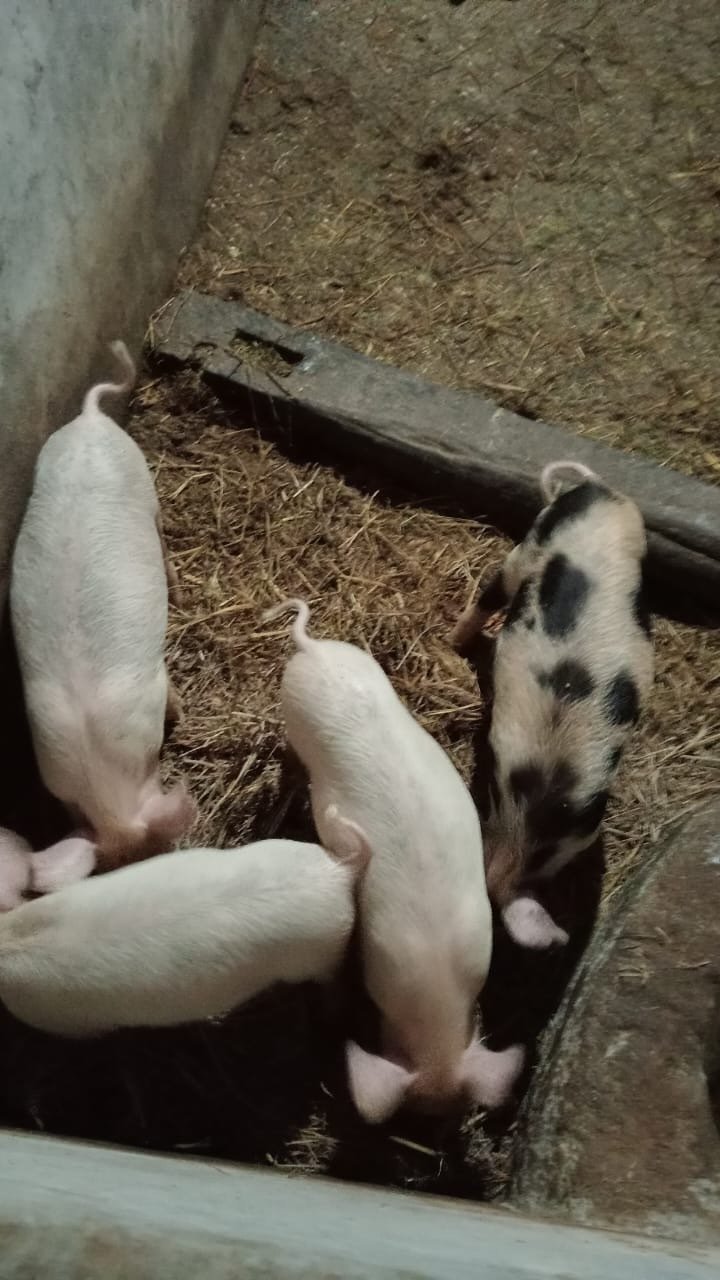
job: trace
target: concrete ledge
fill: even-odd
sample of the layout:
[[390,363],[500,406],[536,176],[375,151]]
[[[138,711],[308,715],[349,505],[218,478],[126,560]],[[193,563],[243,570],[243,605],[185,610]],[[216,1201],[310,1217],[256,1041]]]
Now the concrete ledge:
[[71,416],[91,376],[107,368],[106,342],[120,335],[138,350],[149,313],[165,298],[176,270],[178,255],[189,238],[204,201],[232,104],[249,52],[263,0],[74,0],[70,5],[44,0],[7,0],[0,9],[3,73],[0,77],[0,226],[0,604],[4,595],[9,549],[24,505],[36,453],[47,432]]
[[238,1280],[242,1277],[341,1277],[345,1280],[477,1280],[533,1280],[540,1275],[551,1280],[714,1280],[720,1270],[720,1252],[539,1223],[517,1215],[444,1200],[206,1162],[160,1157],[19,1134],[0,1135],[0,1230],[3,1280],[48,1276],[55,1280],[148,1277],[158,1280],[202,1276],[209,1280]]
[[524,1210],[562,1215],[564,1219],[720,1243],[720,813],[720,802],[715,798],[675,830],[642,871],[630,881],[590,943],[561,1008],[546,1034],[542,1055],[518,1127],[512,1201]]

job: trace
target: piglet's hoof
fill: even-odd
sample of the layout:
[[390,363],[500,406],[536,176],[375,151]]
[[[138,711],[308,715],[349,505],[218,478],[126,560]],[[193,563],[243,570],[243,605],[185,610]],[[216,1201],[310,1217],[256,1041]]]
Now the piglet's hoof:
[[32,890],[37,893],[51,893],[85,878],[94,870],[96,861],[96,852],[94,844],[84,837],[71,836],[53,845],[42,851],[31,855],[32,879]]
[[535,899],[529,896],[522,896],[514,899],[502,912],[502,918],[507,932],[514,941],[524,947],[538,950],[567,945],[569,934],[557,925],[542,905]]

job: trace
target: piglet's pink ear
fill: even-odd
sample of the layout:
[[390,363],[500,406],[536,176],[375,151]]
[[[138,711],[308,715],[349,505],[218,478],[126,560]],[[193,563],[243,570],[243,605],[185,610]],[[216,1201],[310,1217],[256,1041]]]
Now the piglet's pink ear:
[[185,834],[195,821],[197,816],[197,807],[182,782],[177,782],[166,794],[159,790],[147,799],[140,812],[140,821],[144,823],[152,840],[163,847],[170,847]]
[[568,941],[568,933],[558,926],[543,906],[532,896],[526,895],[515,898],[502,912],[502,918],[508,933],[512,939],[520,945],[528,948],[541,950],[554,946],[564,946]]
[[390,1118],[403,1102],[415,1076],[400,1065],[385,1058],[368,1053],[351,1040],[347,1045],[346,1054],[350,1091],[355,1105],[361,1117],[369,1124],[379,1124]]
[[463,1055],[461,1066],[462,1083],[470,1098],[475,1104],[491,1109],[498,1108],[505,1103],[522,1068],[524,1057],[524,1050],[518,1044],[500,1052],[490,1051],[474,1039]]
[[31,886],[35,893],[51,893],[85,878],[91,874],[94,869],[96,861],[96,846],[87,838],[80,836],[70,836],[42,851],[31,854],[30,859],[32,870]]

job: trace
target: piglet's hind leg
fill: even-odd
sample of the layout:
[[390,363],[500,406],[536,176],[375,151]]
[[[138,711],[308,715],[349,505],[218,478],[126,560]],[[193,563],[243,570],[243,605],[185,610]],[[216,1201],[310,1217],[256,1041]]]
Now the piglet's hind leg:
[[475,600],[467,606],[457,621],[450,635],[450,644],[460,653],[466,653],[482,636],[485,625],[492,614],[504,608],[508,602],[508,595],[505,584],[504,569],[497,571],[479,592]]

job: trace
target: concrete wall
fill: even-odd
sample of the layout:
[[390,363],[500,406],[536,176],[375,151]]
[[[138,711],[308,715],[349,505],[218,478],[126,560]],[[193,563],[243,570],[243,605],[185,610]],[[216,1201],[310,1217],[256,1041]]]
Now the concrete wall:
[[553,1222],[545,1223],[467,1202],[393,1191],[205,1161],[163,1157],[24,1134],[0,1133],[0,1229],[3,1280],[130,1280],[175,1280],[183,1276],[217,1280],[295,1280],[312,1277],[354,1280],[539,1280],[716,1280],[720,1272],[720,1250],[579,1229]]
[[73,414],[92,374],[108,368],[105,344],[119,335],[138,351],[148,316],[170,289],[179,253],[193,231],[222,141],[233,97],[247,61],[262,0],[2,0],[0,7],[0,609],[4,598],[10,548],[26,497],[36,452],[47,433]]

